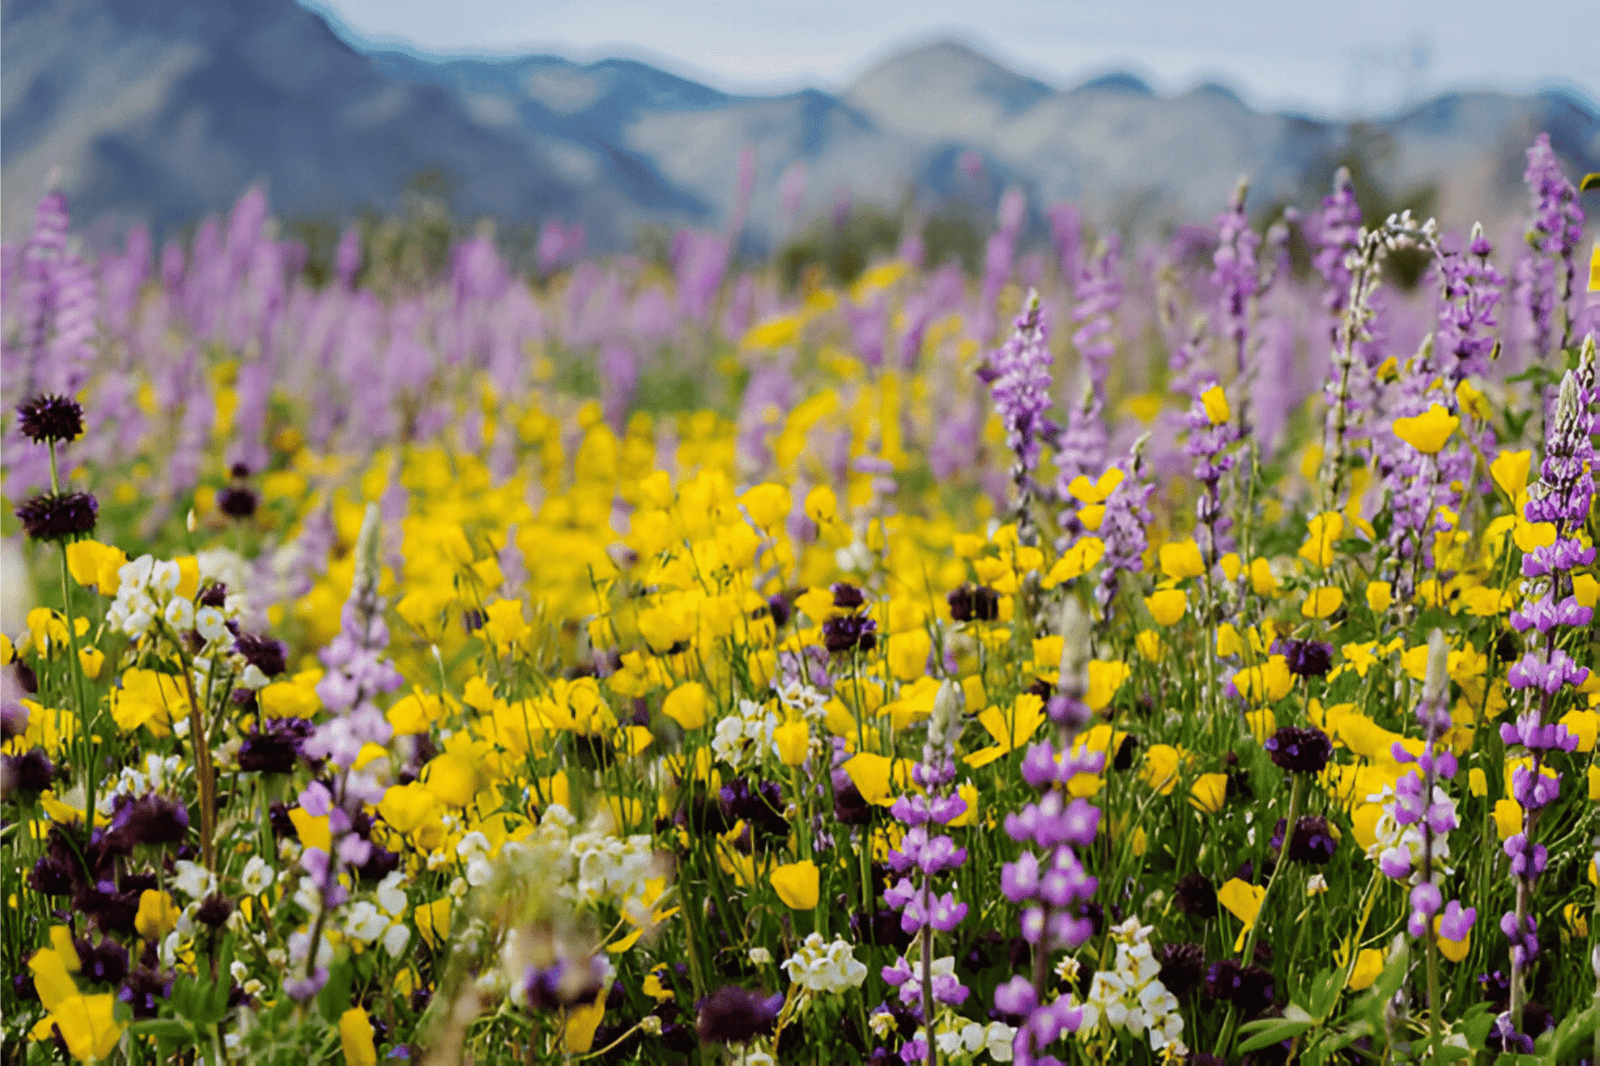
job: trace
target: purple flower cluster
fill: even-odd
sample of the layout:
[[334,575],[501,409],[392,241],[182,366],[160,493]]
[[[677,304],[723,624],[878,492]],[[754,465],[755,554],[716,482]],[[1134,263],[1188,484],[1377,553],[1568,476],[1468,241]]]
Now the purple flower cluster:
[[1030,476],[1039,461],[1045,413],[1051,404],[1051,357],[1047,344],[1047,328],[1036,291],[1030,291],[1022,312],[1015,321],[1013,334],[990,358],[992,398],[1007,432],[1007,444],[1017,459],[1012,475],[1020,487]]
[[1105,423],[1106,383],[1115,349],[1113,338],[1113,318],[1123,298],[1123,285],[1118,268],[1120,243],[1115,236],[1102,240],[1083,264],[1075,286],[1077,301],[1071,316],[1079,324],[1071,340],[1080,357],[1084,377],[1081,401],[1071,412],[1057,443],[1058,495],[1065,496],[1067,483],[1080,474],[1092,475],[1104,466],[1108,437]]
[[1530,488],[1524,516],[1529,522],[1549,522],[1557,528],[1554,542],[1524,555],[1522,565],[1526,603],[1512,615],[1511,623],[1519,632],[1538,634],[1522,658],[1508,669],[1507,680],[1512,689],[1526,692],[1528,709],[1513,723],[1501,724],[1501,738],[1508,747],[1520,745],[1528,752],[1530,762],[1513,772],[1512,797],[1523,810],[1521,831],[1507,838],[1503,845],[1516,883],[1516,907],[1501,918],[1501,929],[1511,943],[1512,966],[1509,1023],[1516,1030],[1522,1026],[1526,970],[1539,951],[1538,928],[1529,908],[1534,888],[1548,861],[1545,847],[1532,840],[1539,812],[1558,797],[1562,775],[1547,776],[1542,769],[1547,751],[1574,751],[1578,740],[1561,725],[1547,724],[1563,691],[1583,684],[1590,674],[1557,645],[1566,630],[1586,635],[1593,611],[1578,603],[1573,593],[1571,569],[1593,563],[1596,551],[1577,538],[1587,521],[1594,494],[1591,430],[1587,380],[1593,372],[1592,349],[1586,347],[1584,365],[1563,377],[1554,418],[1548,430],[1540,480]]
[[1404,833],[1413,829],[1420,838],[1420,856],[1415,848],[1404,843],[1385,850],[1379,860],[1379,869],[1387,876],[1399,880],[1410,878],[1414,883],[1410,895],[1408,931],[1413,938],[1428,937],[1433,918],[1443,910],[1439,935],[1454,941],[1463,940],[1477,918],[1475,908],[1463,908],[1453,899],[1446,908],[1439,884],[1443,877],[1442,859],[1449,855],[1445,837],[1458,825],[1455,806],[1437,782],[1453,779],[1460,765],[1448,747],[1440,749],[1439,741],[1453,725],[1448,706],[1448,647],[1437,629],[1430,638],[1428,667],[1416,716],[1424,731],[1424,751],[1414,758],[1398,740],[1390,751],[1399,764],[1415,763],[1418,771],[1402,776],[1395,785],[1394,799],[1383,807]]
[[1102,575],[1095,592],[1096,603],[1107,618],[1119,587],[1120,575],[1125,572],[1136,573],[1144,570],[1143,554],[1148,547],[1147,530],[1153,516],[1146,504],[1155,486],[1144,478],[1142,441],[1136,443],[1126,467],[1127,475],[1105,500],[1105,510],[1097,534],[1105,546]]
[[1049,954],[1059,950],[1074,950],[1093,936],[1096,925],[1084,908],[1098,887],[1098,879],[1087,872],[1075,851],[1093,845],[1101,812],[1082,797],[1068,798],[1067,784],[1079,773],[1097,774],[1104,769],[1105,752],[1073,748],[1073,737],[1092,717],[1082,698],[1087,690],[1088,620],[1075,600],[1069,600],[1062,616],[1063,648],[1058,691],[1049,704],[1049,715],[1057,727],[1059,745],[1046,740],[1029,747],[1022,764],[1022,776],[1040,797],[1004,819],[1005,832],[1025,848],[1016,860],[1002,866],[1001,889],[1007,900],[1021,908],[1021,935],[1033,949],[1033,979],[1017,975],[996,990],[995,1010],[1018,1023],[1013,1051],[1018,1066],[1058,1066],[1060,1060],[1043,1052],[1048,1045],[1081,1025],[1082,1013],[1066,996],[1044,1003]]
[[1520,308],[1528,316],[1532,331],[1533,356],[1541,360],[1550,357],[1556,345],[1555,312],[1562,311],[1561,348],[1570,342],[1571,317],[1567,306],[1574,288],[1574,253],[1582,237],[1584,217],[1574,186],[1562,171],[1546,133],[1540,133],[1527,154],[1528,162],[1524,177],[1530,196],[1533,219],[1526,236],[1534,254],[1517,264],[1517,294]]
[[1245,207],[1248,185],[1242,179],[1229,203],[1229,209],[1216,217],[1218,246],[1214,254],[1211,281],[1218,288],[1217,331],[1234,350],[1237,371],[1242,377],[1248,369],[1248,349],[1254,300],[1258,293],[1261,281],[1256,254],[1261,242],[1260,236],[1250,229]]
[[1321,209],[1312,216],[1309,227],[1315,248],[1312,258],[1313,266],[1328,286],[1323,296],[1323,305],[1335,319],[1332,329],[1332,338],[1337,340],[1337,318],[1343,314],[1349,303],[1352,272],[1346,260],[1356,249],[1360,240],[1362,213],[1355,196],[1350,174],[1344,167],[1335,174],[1333,191],[1321,201]]
[[1489,260],[1493,247],[1479,224],[1475,226],[1465,250],[1447,251],[1437,260],[1443,305],[1440,314],[1437,347],[1451,389],[1467,377],[1486,374],[1495,343],[1494,331],[1498,324],[1496,310],[1506,280]]
[[900,912],[901,931],[919,939],[920,957],[915,965],[900,956],[894,965],[882,968],[881,977],[898,991],[899,999],[914,1019],[928,1027],[928,1038],[908,1040],[899,1051],[907,1064],[925,1058],[931,1045],[932,1009],[934,1002],[960,1007],[971,993],[953,972],[934,972],[933,932],[951,933],[968,914],[968,904],[957,900],[953,891],[935,895],[933,879],[956,870],[965,864],[968,852],[940,829],[966,812],[968,805],[952,788],[956,774],[952,743],[959,730],[960,688],[947,679],[938,690],[921,761],[913,766],[912,778],[927,796],[901,795],[889,810],[907,829],[898,847],[888,853],[887,863],[900,880],[883,895],[889,907]]
[[317,694],[330,715],[300,747],[305,758],[325,760],[333,784],[314,779],[299,795],[299,804],[311,817],[328,817],[333,853],[307,846],[299,861],[311,880],[320,905],[311,936],[291,944],[291,962],[304,965],[303,976],[285,980],[285,991],[298,1000],[310,999],[327,982],[327,969],[317,964],[317,937],[329,912],[337,908],[349,895],[339,883],[340,869],[366,865],[374,845],[357,831],[356,818],[364,805],[378,805],[386,790],[373,774],[353,768],[365,744],[387,745],[393,730],[374,698],[399,688],[403,678],[383,656],[390,639],[377,593],[379,521],[376,505],[369,505],[356,548],[357,567],[351,594],[342,611],[342,630],[321,654],[328,671],[317,685]]
[[1240,429],[1231,419],[1214,425],[1198,395],[1209,386],[1202,386],[1184,418],[1189,432],[1184,447],[1185,453],[1195,460],[1195,477],[1201,489],[1196,505],[1196,540],[1208,567],[1215,564],[1222,554],[1232,549],[1232,540],[1228,533],[1233,521],[1222,512],[1221,481],[1234,466],[1237,458],[1233,446],[1241,439]]

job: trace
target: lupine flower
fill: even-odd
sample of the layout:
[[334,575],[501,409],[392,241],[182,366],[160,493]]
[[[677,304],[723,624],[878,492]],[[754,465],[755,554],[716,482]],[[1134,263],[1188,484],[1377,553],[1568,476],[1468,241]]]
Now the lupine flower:
[[[1557,342],[1563,347],[1570,341],[1571,320],[1567,304],[1572,294],[1575,270],[1573,256],[1582,236],[1584,216],[1573,184],[1564,176],[1546,133],[1541,132],[1528,152],[1524,180],[1529,190],[1532,219],[1526,238],[1535,254],[1517,263],[1517,295],[1523,311],[1531,320],[1534,357],[1547,359]],[[1562,335],[1557,338],[1555,315],[1560,311]]]

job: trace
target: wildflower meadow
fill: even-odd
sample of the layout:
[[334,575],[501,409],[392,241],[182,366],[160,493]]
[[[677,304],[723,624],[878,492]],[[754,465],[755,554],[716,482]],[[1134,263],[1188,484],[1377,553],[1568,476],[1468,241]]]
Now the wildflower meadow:
[[439,270],[398,269],[371,227],[350,229],[317,267],[258,192],[159,249],[137,228],[117,250],[92,254],[58,193],[40,203],[32,238],[4,251],[3,906],[4,1062],[568,1064],[1595,1063],[1600,1060],[1600,795],[1595,476],[1600,253],[1583,247],[1587,179],[1564,173],[1543,137],[1527,151],[1526,233],[1449,232],[1413,216],[1365,217],[1344,174],[1314,209],[1255,215],[1244,184],[1211,224],[1128,246],[1058,204],[1035,240],[1019,193],[1004,197],[974,273],[932,257],[914,228],[853,276],[737,258],[738,233],[684,230],[649,255],[584,255],[578,232],[548,223],[535,262],[513,270],[487,232],[454,240]]

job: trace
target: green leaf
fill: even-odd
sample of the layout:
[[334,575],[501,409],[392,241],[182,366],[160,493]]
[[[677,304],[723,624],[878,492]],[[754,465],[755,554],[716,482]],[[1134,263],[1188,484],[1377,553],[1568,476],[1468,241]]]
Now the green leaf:
[[1597,1018],[1595,1008],[1591,1006],[1581,1012],[1569,1015],[1555,1031],[1555,1056],[1558,1061],[1574,1056],[1580,1047],[1587,1044],[1591,1040],[1596,1028]]
[[1535,365],[1517,374],[1506,378],[1507,384],[1529,381],[1542,385],[1550,385],[1559,380],[1558,376],[1548,367],[1541,365]]
[[1386,1002],[1393,997],[1403,983],[1410,966],[1410,951],[1403,941],[1397,950],[1392,950],[1389,960],[1375,982],[1369,995],[1381,1004]]
[[1470,1051],[1452,1045],[1441,1044],[1432,1060],[1435,1063],[1444,1063],[1460,1061],[1469,1061],[1474,1057]]
[[1468,1041],[1470,1047],[1476,1050],[1485,1050],[1489,1032],[1493,1029],[1496,1016],[1489,1003],[1478,1003],[1468,1010],[1461,1022],[1461,1028]]
[[1258,1025],[1262,1026],[1247,1040],[1238,1046],[1237,1050],[1242,1053],[1258,1050],[1298,1036],[1314,1027],[1316,1023],[1309,1021],[1294,1021],[1278,1019],[1270,1019],[1263,1023],[1254,1023],[1240,1028],[1240,1036],[1244,1035],[1245,1029]]
[[347,960],[334,964],[330,969],[329,980],[317,998],[318,1008],[323,1017],[331,1024],[336,1024],[344,1011],[349,1008],[351,1000],[352,978],[352,969]]
[[183,1021],[172,1019],[152,1019],[134,1023],[128,1027],[128,1032],[138,1036],[153,1036],[160,1040],[176,1040],[193,1041],[193,1033],[191,1027]]
[[1343,977],[1339,970],[1321,973],[1313,980],[1309,1009],[1310,1013],[1319,1018],[1325,1018],[1335,1003]]

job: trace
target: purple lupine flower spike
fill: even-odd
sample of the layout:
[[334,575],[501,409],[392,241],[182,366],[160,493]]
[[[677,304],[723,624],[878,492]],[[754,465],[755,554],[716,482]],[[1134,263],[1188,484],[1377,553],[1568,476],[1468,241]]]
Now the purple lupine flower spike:
[[[348,895],[338,882],[341,869],[363,866],[371,855],[372,844],[355,830],[355,818],[365,805],[380,804],[387,789],[371,772],[355,769],[355,764],[365,744],[387,745],[394,731],[374,699],[399,687],[403,679],[383,655],[390,640],[378,595],[380,526],[377,505],[369,504],[356,547],[357,565],[350,598],[342,610],[342,630],[321,654],[328,671],[317,685],[317,693],[330,715],[301,746],[306,758],[324,760],[333,777],[332,787],[315,780],[298,796],[301,807],[314,817],[327,816],[333,839],[331,853],[310,846],[301,854],[301,867],[308,873],[319,907],[328,911],[339,906]],[[298,943],[291,942],[291,962],[304,968],[302,974],[284,985],[293,997],[303,1000],[315,995],[327,980],[326,970],[317,963],[318,944],[308,936]]]
[[1540,133],[1527,154],[1528,164],[1523,178],[1529,190],[1533,218],[1526,236],[1533,254],[1517,263],[1517,301],[1531,328],[1532,358],[1543,362],[1571,343],[1572,320],[1571,305],[1575,275],[1574,254],[1582,238],[1584,216],[1576,190],[1561,168],[1546,133]]
[[1579,536],[1587,522],[1594,495],[1592,430],[1594,414],[1589,410],[1594,354],[1592,339],[1584,347],[1579,368],[1565,374],[1547,434],[1540,480],[1530,487],[1523,517],[1530,522],[1548,522],[1555,526],[1556,540],[1523,557],[1526,600],[1514,623],[1520,630],[1538,632],[1523,657],[1507,671],[1507,684],[1524,694],[1526,711],[1501,727],[1501,738],[1508,746],[1520,744],[1528,753],[1529,763],[1512,771],[1512,797],[1522,809],[1521,829],[1503,842],[1516,887],[1515,907],[1502,916],[1500,927],[1510,943],[1511,965],[1509,1009],[1500,1019],[1502,1029],[1511,1035],[1521,1031],[1527,998],[1527,972],[1541,948],[1531,904],[1534,890],[1549,861],[1546,847],[1533,839],[1541,811],[1559,797],[1561,774],[1546,775],[1543,762],[1548,751],[1575,751],[1577,740],[1562,725],[1545,724],[1556,716],[1558,701],[1585,682],[1590,672],[1556,644],[1562,629],[1587,630],[1592,615],[1574,601],[1571,567],[1593,561],[1594,548],[1585,548]]
[[1082,798],[1067,799],[1066,785],[1077,773],[1096,773],[1104,768],[1104,752],[1073,749],[1073,739],[1092,717],[1085,703],[1090,622],[1075,598],[1066,600],[1061,621],[1063,644],[1058,690],[1049,703],[1049,715],[1056,726],[1059,749],[1049,741],[1032,746],[1025,760],[1029,783],[1041,793],[1039,799],[1005,818],[1006,833],[1026,847],[1017,859],[1002,866],[1001,888],[1007,899],[1022,906],[1021,934],[1034,947],[1032,981],[1018,975],[995,991],[995,1011],[1020,1020],[1013,1048],[1016,1063],[1031,1064],[1056,1061],[1043,1050],[1066,1032],[1077,1031],[1083,1014],[1066,995],[1045,1003],[1049,955],[1056,950],[1073,950],[1094,935],[1094,922],[1084,911],[1099,883],[1086,872],[1075,851],[1093,844],[1101,812]]

